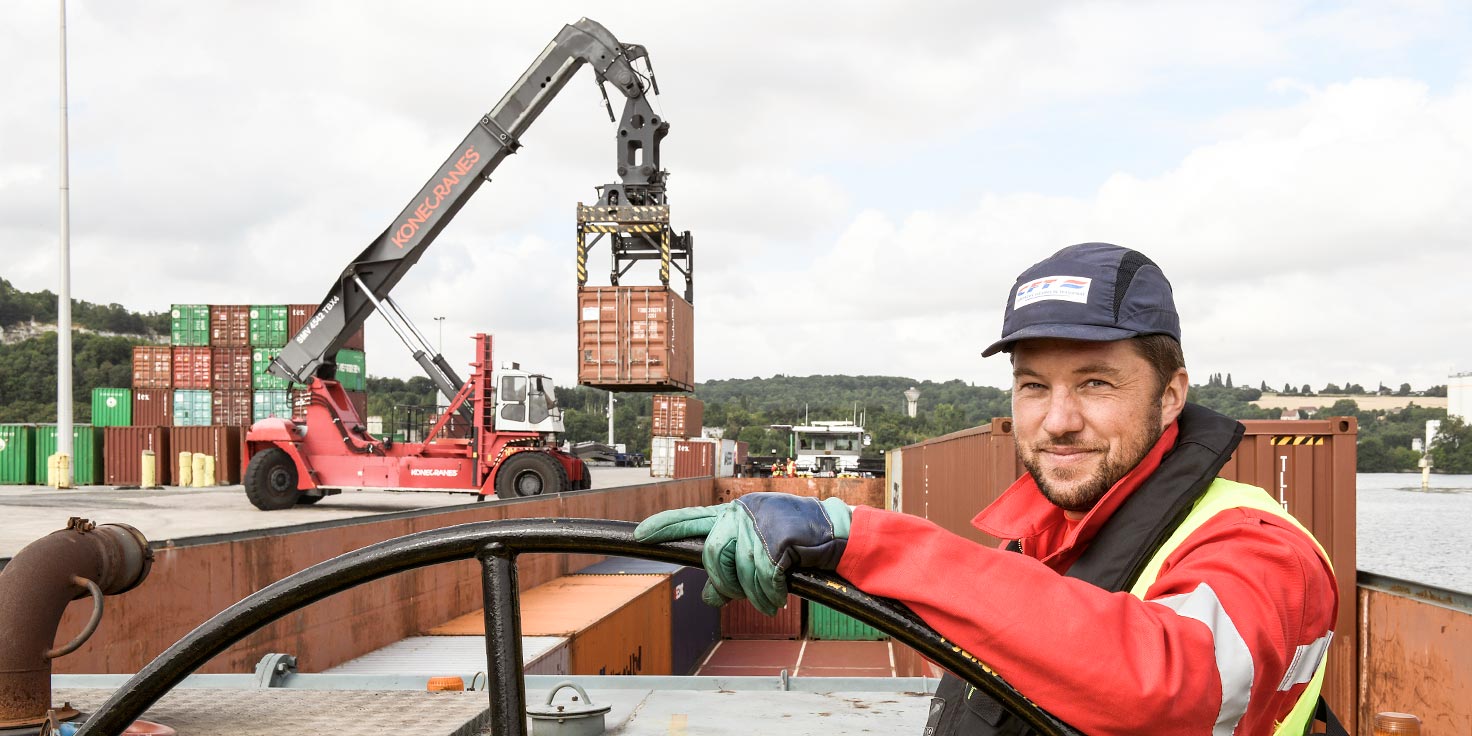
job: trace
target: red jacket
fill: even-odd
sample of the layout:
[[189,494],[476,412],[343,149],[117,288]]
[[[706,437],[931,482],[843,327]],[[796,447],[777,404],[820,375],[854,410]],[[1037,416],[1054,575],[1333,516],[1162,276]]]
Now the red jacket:
[[[1295,653],[1331,631],[1338,608],[1334,576],[1309,537],[1288,522],[1252,509],[1234,509],[1215,516],[1173,551],[1143,601],[1127,593],[1112,593],[1063,575],[1113,511],[1159,466],[1162,455],[1175,444],[1176,426],[1172,425],[1138,466],[1116,484],[1080,522],[1071,522],[1041,495],[1031,477],[1024,475],[972,522],[978,529],[1003,539],[1020,539],[1024,554],[985,547],[951,533],[920,517],[863,507],[855,509],[849,540],[837,572],[866,592],[903,601],[939,633],[983,661],[1027,697],[1072,726],[1090,734],[1210,734],[1222,708],[1225,685],[1217,667],[1217,637],[1226,641],[1233,628],[1252,656],[1250,696],[1235,734],[1268,734],[1291,708],[1306,685],[1293,683],[1280,690]],[[1204,587],[1226,618],[1214,630],[1200,619]],[[1155,600],[1194,594],[1194,617]],[[1226,684],[1240,700],[1246,680]]]

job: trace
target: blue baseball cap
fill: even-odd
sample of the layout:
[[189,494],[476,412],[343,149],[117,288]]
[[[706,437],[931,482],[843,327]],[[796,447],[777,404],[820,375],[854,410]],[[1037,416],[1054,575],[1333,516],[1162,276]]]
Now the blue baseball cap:
[[1180,322],[1173,300],[1171,285],[1155,262],[1137,251],[1106,243],[1086,243],[1069,246],[1025,270],[1017,280],[1008,299],[1001,337],[981,354],[986,357],[1011,348],[1019,339],[1052,338],[1091,341],[1113,341],[1144,335],[1165,334],[1180,342]]

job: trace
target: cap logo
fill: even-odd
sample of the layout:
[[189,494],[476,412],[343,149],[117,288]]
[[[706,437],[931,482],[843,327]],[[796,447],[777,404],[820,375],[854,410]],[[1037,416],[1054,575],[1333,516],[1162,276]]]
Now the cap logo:
[[1078,303],[1087,303],[1088,295],[1091,283],[1091,278],[1071,276],[1049,276],[1030,281],[1019,286],[1015,293],[1014,309],[1037,302],[1051,300],[1059,300]]

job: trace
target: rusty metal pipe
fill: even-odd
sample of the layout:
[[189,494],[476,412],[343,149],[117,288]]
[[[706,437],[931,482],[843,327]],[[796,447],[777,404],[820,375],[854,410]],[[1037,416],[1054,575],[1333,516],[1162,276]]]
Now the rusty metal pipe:
[[[0,728],[32,727],[44,722],[51,707],[51,660],[76,649],[91,635],[102,612],[102,595],[116,595],[134,588],[148,576],[153,556],[143,535],[131,526],[120,524],[97,524],[74,516],[64,528],[26,546],[0,571],[0,625],[5,628],[0,640]],[[62,648],[53,649],[60,619],[71,600],[93,597],[93,615],[85,630]]]

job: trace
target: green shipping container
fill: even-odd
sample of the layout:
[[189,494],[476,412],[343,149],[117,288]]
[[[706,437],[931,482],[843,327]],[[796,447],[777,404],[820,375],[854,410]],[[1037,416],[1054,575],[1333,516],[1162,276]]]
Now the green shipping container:
[[204,305],[174,304],[171,313],[171,344],[175,346],[210,346],[210,306]]
[[889,639],[888,635],[849,616],[812,601],[808,601],[808,637],[814,639],[842,641],[864,641]]
[[287,379],[279,378],[268,371],[272,359],[279,355],[281,348],[254,347],[252,351],[253,387],[259,390],[287,390],[291,388],[291,384]]
[[347,349],[342,349],[337,352],[335,359],[337,364],[336,377],[344,390],[351,391],[366,391],[366,374],[365,355],[362,351]]
[[173,416],[173,426],[212,426],[213,402],[212,392],[207,390],[187,390],[181,389],[174,391]]
[[258,390],[253,393],[253,422],[258,422],[266,418],[277,417],[287,419],[292,419],[292,409],[291,392],[287,390]]
[[16,424],[0,425],[0,484],[17,485],[30,485],[35,483],[35,456],[34,449],[36,433],[36,425]]
[[132,393],[130,389],[122,388],[94,388],[92,394],[92,425],[100,427],[124,427],[132,425]]
[[286,305],[252,305],[250,309],[249,338],[251,347],[261,347],[280,348],[286,344],[288,337],[288,314]]
[[[100,483],[103,477],[103,428],[85,424],[73,425],[72,472],[75,485],[90,485]],[[37,425],[35,462],[38,482],[45,482],[49,457],[57,452],[57,425],[53,424]]]

